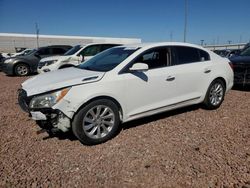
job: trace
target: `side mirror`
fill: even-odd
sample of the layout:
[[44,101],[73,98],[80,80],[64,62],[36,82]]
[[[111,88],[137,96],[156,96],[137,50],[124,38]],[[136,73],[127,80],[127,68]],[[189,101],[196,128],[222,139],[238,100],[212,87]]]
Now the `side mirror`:
[[131,71],[136,71],[141,72],[149,70],[148,69],[148,65],[144,63],[136,63],[130,68],[128,69]]

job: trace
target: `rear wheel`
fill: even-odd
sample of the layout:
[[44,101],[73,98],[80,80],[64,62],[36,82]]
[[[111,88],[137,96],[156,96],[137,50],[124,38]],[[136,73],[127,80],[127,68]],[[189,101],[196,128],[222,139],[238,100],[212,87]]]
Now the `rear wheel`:
[[30,72],[29,67],[28,65],[21,63],[19,64],[17,64],[14,69],[15,74],[18,76],[27,76],[29,73]]
[[225,91],[225,85],[223,81],[219,79],[215,79],[210,85],[207,91],[206,96],[204,101],[205,107],[205,108],[210,109],[215,109],[219,108],[219,107],[222,103],[224,99]]
[[119,129],[120,120],[119,115],[119,110],[116,104],[110,100],[104,99],[100,99],[90,103],[82,108],[75,116],[72,123],[72,130],[75,136],[84,144],[89,145],[93,145],[102,143],[114,137],[118,133]]

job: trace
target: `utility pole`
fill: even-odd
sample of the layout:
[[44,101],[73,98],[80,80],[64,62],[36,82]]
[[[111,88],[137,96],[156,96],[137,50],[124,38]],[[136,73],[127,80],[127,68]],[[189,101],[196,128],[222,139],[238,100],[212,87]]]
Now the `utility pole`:
[[170,40],[172,43],[173,39],[173,32],[171,30],[170,35]]
[[184,27],[184,42],[186,42],[187,26],[187,16],[188,12],[187,14],[188,10],[187,5],[187,0],[185,0],[185,17],[184,22],[185,20]]
[[204,42],[203,38],[201,41],[200,39],[201,43],[201,46],[203,46]]
[[36,35],[37,48],[39,48],[39,28],[37,23],[35,23]]

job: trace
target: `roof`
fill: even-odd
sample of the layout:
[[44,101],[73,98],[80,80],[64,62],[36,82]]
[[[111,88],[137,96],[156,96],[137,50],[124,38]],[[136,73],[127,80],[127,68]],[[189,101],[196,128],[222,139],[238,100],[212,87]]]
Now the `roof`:
[[206,50],[207,49],[205,49],[201,46],[193,44],[180,42],[159,42],[155,43],[143,43],[131,44],[127,44],[123,46],[134,48],[141,48],[145,47],[149,48],[161,46],[186,46],[198,48]]

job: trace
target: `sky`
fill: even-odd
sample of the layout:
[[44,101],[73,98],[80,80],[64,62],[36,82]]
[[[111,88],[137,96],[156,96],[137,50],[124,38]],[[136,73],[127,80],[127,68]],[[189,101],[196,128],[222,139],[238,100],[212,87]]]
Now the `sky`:
[[[182,41],[184,36],[185,0],[87,0],[5,0],[0,0],[0,33],[16,33],[35,34],[35,23],[37,23],[39,28],[40,34],[82,36],[107,37],[118,37],[141,38],[143,42]],[[234,43],[250,41],[250,0],[187,0],[187,42],[200,44],[203,39],[205,44],[225,44],[230,41]]]

